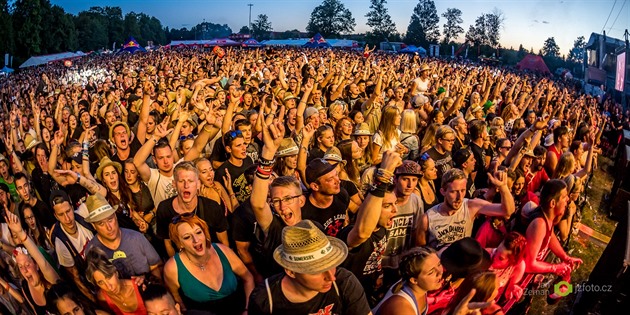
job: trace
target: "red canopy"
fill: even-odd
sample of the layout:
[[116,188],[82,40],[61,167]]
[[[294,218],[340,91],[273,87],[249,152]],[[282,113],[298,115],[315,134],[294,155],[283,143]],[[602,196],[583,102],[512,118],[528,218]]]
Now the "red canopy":
[[528,54],[516,65],[516,68],[520,70],[528,70],[547,74],[551,72],[549,70],[541,56],[536,55]]

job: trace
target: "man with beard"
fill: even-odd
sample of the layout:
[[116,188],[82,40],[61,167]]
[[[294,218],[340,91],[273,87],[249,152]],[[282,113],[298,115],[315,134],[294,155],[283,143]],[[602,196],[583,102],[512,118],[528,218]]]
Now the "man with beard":
[[358,278],[364,289],[369,303],[375,307],[382,297],[379,293],[383,283],[382,259],[388,243],[388,229],[392,228],[394,223],[393,219],[397,212],[397,198],[394,191],[393,179],[392,175],[398,166],[402,164],[400,154],[391,150],[384,152],[381,164],[381,172],[377,172],[374,178],[374,183],[357,212],[357,218],[355,223],[344,228],[337,236],[347,244],[350,253],[342,266],[352,272]]
[[227,221],[223,211],[223,207],[213,200],[198,195],[198,191],[200,186],[199,176],[199,172],[192,162],[182,162],[174,168],[174,185],[177,191],[177,195],[161,202],[157,208],[156,217],[157,235],[164,240],[166,250],[170,257],[174,255],[176,250],[172,245],[169,235],[169,225],[175,216],[183,216],[195,214],[202,219],[208,224],[212,242],[220,242],[225,245],[229,246],[227,234]]
[[546,182],[550,179],[544,167],[546,161],[547,151],[543,146],[537,145],[533,151],[534,157],[531,164],[530,170],[524,173],[525,175],[525,179],[526,189],[531,192],[538,192]]
[[435,249],[441,249],[456,241],[465,237],[471,237],[472,233],[473,221],[478,213],[490,216],[497,216],[509,218],[515,209],[513,197],[507,184],[507,174],[501,171],[497,171],[494,175],[488,174],[489,181],[498,189],[501,196],[501,204],[494,204],[482,199],[470,199],[464,198],[466,193],[467,178],[464,172],[455,168],[450,170],[443,176],[440,191],[444,198],[443,202],[426,211],[420,222],[416,237],[416,245],[421,246],[427,245]]

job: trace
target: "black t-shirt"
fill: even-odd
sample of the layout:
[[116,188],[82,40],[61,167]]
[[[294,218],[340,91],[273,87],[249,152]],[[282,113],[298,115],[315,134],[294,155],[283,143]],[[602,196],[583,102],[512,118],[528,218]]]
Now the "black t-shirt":
[[252,242],[253,238],[253,233],[256,220],[255,216],[251,207],[251,204],[248,199],[245,203],[240,203],[238,207],[234,210],[232,218],[231,226],[232,232],[232,237],[234,241],[243,242]]
[[[32,208],[34,212],[36,218],[40,221],[42,225],[50,229],[57,221],[51,209],[45,203],[38,199],[35,204]],[[20,203],[23,204],[24,202]],[[35,197],[30,197],[33,198]]]
[[[335,283],[327,293],[319,293],[308,301],[301,303],[293,303],[288,300],[282,291],[281,282],[285,275],[284,273],[280,273],[268,278],[269,287],[272,301],[270,303],[266,285],[263,283],[256,287],[250,296],[249,305],[249,315],[256,315],[268,314],[283,315],[312,314],[326,314],[365,315],[370,312],[370,308],[367,302],[364,291],[359,282],[353,274],[344,268],[338,267],[335,276]],[[273,304],[273,310],[270,310],[270,304]]]
[[452,152],[456,152],[463,147],[468,145],[470,142],[469,136],[467,135],[466,134],[463,140],[463,144],[462,142],[460,142],[459,138],[455,137],[455,141],[453,145]]
[[155,205],[149,190],[147,186],[143,183],[140,183],[141,190],[136,193],[132,193],[132,197],[137,206],[138,206],[141,213],[146,214],[155,208]]
[[[377,280],[383,275],[382,264],[382,257],[387,245],[387,230],[380,227],[377,231],[373,232],[367,240],[358,246],[349,250],[348,256],[341,266],[351,271],[359,280],[364,289],[369,300],[379,288],[378,283],[382,283]],[[348,225],[336,236],[347,244],[347,238],[354,225]],[[370,301],[374,303],[378,301]]]
[[346,190],[348,194],[349,197],[351,197],[359,193],[359,191],[354,182],[347,180],[340,180],[340,186]]
[[51,192],[59,189],[59,185],[48,173],[44,173],[38,165],[32,172],[32,181],[35,189],[39,195],[40,199],[47,204],[49,203]]
[[89,191],[78,183],[74,183],[76,184],[72,184],[65,186],[63,190],[67,193],[70,198],[71,202],[72,200],[73,209],[77,209],[80,205],[86,201],[88,196],[89,196]]
[[[247,168],[254,164],[252,160],[249,156],[247,156],[240,167],[232,164],[229,160],[224,162],[215,172],[215,178],[220,179],[223,179],[226,173],[226,169],[228,170],[231,176],[232,182],[232,188],[240,204],[247,200],[251,194],[251,186],[249,186],[246,180],[244,172],[245,172]],[[221,180],[221,184],[224,185],[222,180]]]
[[325,154],[325,152],[318,147],[315,147],[309,151],[307,159],[307,165],[313,160],[317,158],[323,158]]
[[302,208],[302,218],[318,222],[324,227],[324,232],[329,236],[335,237],[343,227],[346,217],[346,211],[349,205],[350,200],[347,192],[344,188],[340,188],[340,192],[333,196],[333,201],[329,207],[324,209],[314,206],[310,200],[309,196],[307,196],[305,204]]
[[[434,160],[437,170],[437,178],[434,182],[436,187],[441,187],[441,182],[442,176],[452,168],[453,168],[453,160],[452,162],[451,152],[447,151],[446,150],[444,154],[440,154],[435,147],[431,147],[431,148],[425,152]],[[440,195],[438,198],[443,196]]]
[[[227,220],[224,214],[224,210],[216,201],[203,197],[199,196],[197,208],[195,210],[196,215],[207,223],[211,236],[213,242],[218,242],[217,233],[226,231],[228,227]],[[173,217],[179,214],[173,209],[173,202],[177,195],[161,202],[158,206],[156,216],[157,236],[164,239],[169,239],[169,226]]]
[[475,178],[474,183],[477,188],[488,188],[488,177],[486,172],[485,163],[486,151],[481,147],[479,147],[476,143],[472,142],[470,144],[470,148],[474,156],[476,161],[475,168],[476,174]]
[[[128,158],[133,158],[141,147],[143,146],[135,136],[134,138],[129,144],[130,152]],[[124,165],[124,160],[121,160],[117,152],[116,154],[112,156],[111,160],[115,162],[122,163],[120,164]]]
[[214,144],[210,157],[212,161],[220,162],[224,162],[228,160],[229,159],[229,155],[226,150],[224,145],[222,139],[218,139]]

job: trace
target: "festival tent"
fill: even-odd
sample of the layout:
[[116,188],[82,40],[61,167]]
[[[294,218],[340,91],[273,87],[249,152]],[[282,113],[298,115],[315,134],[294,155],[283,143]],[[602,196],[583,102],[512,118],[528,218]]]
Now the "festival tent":
[[251,38],[242,42],[242,46],[245,47],[256,48],[264,46],[263,44],[252,38]]
[[358,46],[358,42],[353,40],[343,39],[329,39],[327,40],[333,48],[357,48]]
[[547,74],[551,73],[541,56],[536,55],[528,54],[516,65],[516,68],[520,70],[528,70],[542,73]]
[[6,74],[14,72],[14,69],[10,68],[5,65],[1,70],[0,68],[0,73],[4,73]]
[[23,68],[45,64],[52,62],[70,59],[75,59],[86,55],[80,51],[75,53],[73,52],[68,52],[39,56],[35,56],[31,57],[18,67]]
[[306,43],[302,47],[309,48],[330,48],[331,44],[326,41],[321,34],[317,33]]
[[235,46],[240,45],[240,43],[230,39],[226,38],[223,38],[219,39],[213,39],[208,41],[204,41],[203,43],[204,45],[213,46]]
[[406,46],[406,47],[399,50],[398,53],[413,54],[417,53],[418,55],[425,56],[427,55],[427,50],[422,47],[411,45]]
[[133,53],[134,53],[138,51],[145,52],[146,52],[146,49],[141,46],[140,45],[133,37],[129,37],[125,42],[125,43],[122,48],[117,52],[120,53],[126,52]]
[[202,46],[200,47],[222,46],[236,46],[241,44],[230,39],[220,39],[204,40],[200,39],[198,40],[174,40],[166,46],[171,47],[197,47]]
[[308,39],[301,38],[303,39],[279,39],[262,41],[261,44],[268,46],[304,46],[308,41]]

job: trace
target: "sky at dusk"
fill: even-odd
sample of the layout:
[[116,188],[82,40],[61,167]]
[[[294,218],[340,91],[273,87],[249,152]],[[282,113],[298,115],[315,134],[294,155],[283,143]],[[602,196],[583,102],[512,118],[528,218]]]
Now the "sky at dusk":
[[[480,14],[491,12],[495,7],[504,13],[505,20],[500,39],[501,46],[517,49],[520,43],[527,49],[538,51],[548,37],[554,37],[563,54],[567,54],[577,36],[584,36],[587,41],[592,32],[600,33],[605,28],[607,35],[623,40],[624,30],[630,28],[630,5],[630,1],[599,0],[568,0],[558,1],[508,0],[499,1],[469,0],[452,1],[448,0],[435,0],[436,6],[439,16],[449,8],[459,8],[463,13],[463,27],[465,32]],[[69,13],[76,14],[93,6],[120,6],[124,14],[131,11],[145,13],[159,18],[163,25],[173,28],[191,27],[204,21],[220,24],[227,24],[235,32],[248,23],[249,13],[248,3],[254,4],[251,13],[253,22],[258,14],[267,14],[275,32],[296,29],[304,32],[313,9],[321,4],[322,0],[177,0],[156,0],[94,1],[72,0],[51,0],[51,3],[59,5]],[[399,32],[405,32],[417,0],[389,0],[386,5]],[[370,0],[340,0],[351,11],[356,21],[355,33],[361,33],[369,30],[365,14],[369,11]],[[446,20],[440,16],[440,32]],[[463,34],[458,41],[463,41]]]

